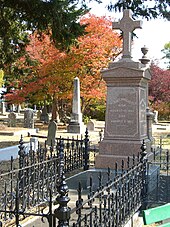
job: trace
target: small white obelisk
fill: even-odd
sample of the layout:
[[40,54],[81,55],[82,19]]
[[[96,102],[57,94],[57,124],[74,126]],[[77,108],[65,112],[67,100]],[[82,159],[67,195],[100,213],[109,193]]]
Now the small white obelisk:
[[67,129],[68,132],[73,133],[82,133],[85,128],[85,127],[82,121],[81,105],[80,98],[80,82],[78,77],[77,77],[74,79],[73,86],[74,84],[73,95],[72,110],[71,119]]

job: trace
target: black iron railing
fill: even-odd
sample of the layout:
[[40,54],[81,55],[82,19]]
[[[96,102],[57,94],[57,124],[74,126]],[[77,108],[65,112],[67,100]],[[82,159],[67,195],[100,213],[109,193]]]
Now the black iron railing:
[[[122,161],[121,171],[118,171],[117,165],[115,165],[115,169],[112,173],[109,168],[107,173],[108,177],[107,181],[103,184],[103,178],[102,174],[99,175],[98,180],[98,187],[94,189],[93,187],[94,183],[93,179],[90,178],[89,190],[87,194],[87,199],[83,199],[83,189],[80,183],[78,189],[78,199],[76,202],[76,207],[70,211],[72,217],[73,215],[75,220],[70,220],[69,226],[79,227],[80,226],[106,226],[111,227],[123,226],[134,214],[141,207],[142,203],[142,196],[144,188],[144,180],[143,178],[145,169],[146,162],[140,162],[138,157],[137,160],[133,161],[134,165],[130,166],[127,170],[124,168],[124,164]],[[127,164],[129,165],[129,159]]]
[[[16,190],[9,191],[7,189],[3,195],[3,202],[0,210],[2,223],[15,217],[15,225],[18,226],[23,217],[32,215],[46,218],[50,227],[89,226],[114,226],[121,226],[139,209],[142,204],[144,191],[144,187],[146,182],[146,172],[145,145],[141,147],[142,151],[140,156],[131,158],[133,159],[128,158],[127,163],[122,162],[120,169],[116,163],[114,172],[109,169],[105,175],[107,174],[107,179],[100,173],[95,184],[92,177],[89,178],[89,186],[84,195],[83,189],[80,183],[78,184],[77,199],[74,206],[71,209],[68,204],[71,198],[68,197],[69,190],[66,182],[64,173],[65,167],[65,160],[64,141],[61,139],[58,145],[58,156],[47,156],[47,159],[43,158],[36,164],[34,164],[24,168],[25,163],[31,163],[23,159],[21,164],[23,168],[16,170],[19,177],[15,182]],[[48,207],[48,211],[44,212],[44,207]],[[53,202],[58,205],[55,209]],[[51,170],[48,165],[51,161],[51,166]],[[36,205],[39,209],[41,204],[41,209],[36,210]],[[36,168],[39,173],[35,173]],[[31,206],[35,210],[30,210]],[[51,150],[50,154],[54,155]],[[30,169],[28,173],[26,169]],[[14,185],[10,185],[11,189]],[[36,184],[31,183],[32,181]]]
[[147,184],[148,188],[147,199],[146,197],[148,207],[160,205],[165,204],[170,202],[170,154],[169,150],[165,149],[162,149],[162,146],[160,146],[160,149],[155,150],[154,148],[153,152],[153,156],[152,160],[149,160],[147,164],[147,169],[148,182]]
[[25,212],[30,209],[37,207],[41,207],[46,206],[46,203],[55,198],[58,193],[58,188],[60,179],[59,170],[60,166],[61,150],[62,152],[62,159],[64,163],[63,167],[65,173],[70,173],[75,170],[81,168],[87,170],[89,167],[88,162],[89,164],[89,146],[88,131],[86,131],[85,136],[80,139],[77,137],[76,139],[72,138],[56,138],[56,145],[48,149],[46,145],[43,147],[39,145],[37,150],[32,150],[31,146],[29,152],[26,152],[22,136],[19,144],[18,159],[14,161],[11,156],[10,165],[10,169],[7,171],[1,171],[0,178],[0,183],[1,187],[0,192],[0,210],[3,211],[1,217],[3,221],[14,218],[13,217],[12,213],[16,206],[16,199],[18,204],[20,211]]

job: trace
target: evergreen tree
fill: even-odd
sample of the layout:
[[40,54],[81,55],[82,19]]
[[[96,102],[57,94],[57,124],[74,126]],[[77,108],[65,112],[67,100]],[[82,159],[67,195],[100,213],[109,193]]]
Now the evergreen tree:
[[[111,11],[119,12],[124,10],[122,9],[131,9],[133,12],[133,16],[137,17],[140,16],[141,16],[148,19],[160,17],[164,18],[170,21],[170,1],[168,0],[111,0],[108,6],[108,9]],[[104,2],[104,0],[103,0],[103,4]]]
[[83,15],[87,11],[87,7],[84,5],[77,6],[77,1],[71,0],[0,0],[0,63],[0,68],[3,68],[14,62],[19,57],[24,54],[25,46],[29,43],[28,36],[28,31],[31,32],[38,31],[41,39],[41,34],[44,32],[49,33],[57,48],[64,50],[66,50],[69,46],[78,36],[83,34],[84,26],[79,25],[79,17]]

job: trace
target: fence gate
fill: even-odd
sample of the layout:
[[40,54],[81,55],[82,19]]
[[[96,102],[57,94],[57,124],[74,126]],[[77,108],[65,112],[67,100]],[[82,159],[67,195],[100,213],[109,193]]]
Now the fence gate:
[[147,176],[147,205],[150,206],[155,206],[163,204],[170,202],[170,153],[168,150],[164,150],[160,149],[159,151],[154,151],[152,161],[148,161]]

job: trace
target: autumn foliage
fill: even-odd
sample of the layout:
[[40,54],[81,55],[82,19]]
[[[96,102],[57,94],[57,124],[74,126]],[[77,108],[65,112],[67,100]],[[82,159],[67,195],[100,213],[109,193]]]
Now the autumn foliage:
[[[16,87],[11,93],[7,94],[7,98],[14,103],[21,103],[28,100],[35,103],[39,101],[43,101],[49,94],[51,97],[51,90],[54,90],[50,86],[54,87],[53,79],[51,82],[51,75],[44,75],[44,69],[47,65],[52,63],[54,60],[58,59],[62,60],[65,56],[65,53],[61,53],[58,49],[56,49],[53,43],[48,36],[44,34],[41,38],[37,33],[33,33],[35,34],[30,35],[30,43],[26,49],[27,54],[16,62],[16,64],[23,74],[20,78],[15,80],[10,86]],[[55,87],[55,91],[57,91],[57,87]]]
[[162,69],[157,66],[153,64],[151,66],[151,70],[152,78],[149,85],[149,97],[151,105],[154,110],[158,110],[159,114],[159,116],[163,119],[169,119],[170,117],[170,70],[166,70]]
[[74,61],[74,71],[76,75],[80,78],[81,84],[81,94],[84,101],[83,109],[90,104],[88,103],[96,97],[99,99],[105,97],[105,86],[104,82],[101,77],[101,69],[106,68],[110,60],[114,60],[121,50],[121,41],[118,34],[112,30],[111,25],[111,19],[107,19],[106,17],[97,17],[93,15],[88,15],[88,17],[82,18],[81,23],[85,24],[89,23],[86,29],[87,34],[79,38],[78,37],[77,45],[74,45],[71,49],[71,53],[73,57]]
[[92,100],[97,99],[101,99],[105,97],[105,84],[101,77],[101,70],[107,67],[110,60],[114,60],[121,51],[121,46],[122,44],[118,34],[112,30],[111,23],[111,19],[104,17],[98,17],[88,14],[81,19],[80,24],[86,24],[86,34],[78,38],[70,48],[69,52],[61,52],[55,48],[54,44],[46,34],[40,39],[36,33],[30,36],[31,41],[27,48],[27,55],[19,60],[16,64],[27,72],[18,80],[12,82],[15,88],[7,97],[12,102],[16,102],[20,103],[26,101],[35,102],[46,100],[57,103],[56,100],[66,99],[71,98],[72,92],[72,85],[74,77],[78,76],[80,78],[82,102],[83,108],[87,107]]

